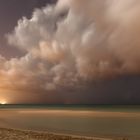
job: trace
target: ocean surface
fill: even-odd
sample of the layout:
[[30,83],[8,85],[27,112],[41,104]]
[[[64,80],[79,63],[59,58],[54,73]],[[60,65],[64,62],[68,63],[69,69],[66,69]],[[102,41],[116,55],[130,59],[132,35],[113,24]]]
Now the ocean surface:
[[132,139],[136,139],[140,140],[140,106],[130,106],[98,105],[100,106],[92,105],[0,105],[0,127],[9,128],[24,129],[29,130],[46,131],[58,133],[77,135],[84,136],[103,136],[107,137],[111,136],[116,137],[127,137]]

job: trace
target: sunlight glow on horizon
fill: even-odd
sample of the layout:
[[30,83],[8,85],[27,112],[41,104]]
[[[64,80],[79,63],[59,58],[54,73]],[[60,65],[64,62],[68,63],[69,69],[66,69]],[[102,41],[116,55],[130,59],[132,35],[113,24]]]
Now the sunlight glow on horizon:
[[0,104],[3,105],[7,104],[8,103],[4,100],[2,100],[1,102],[0,100]]

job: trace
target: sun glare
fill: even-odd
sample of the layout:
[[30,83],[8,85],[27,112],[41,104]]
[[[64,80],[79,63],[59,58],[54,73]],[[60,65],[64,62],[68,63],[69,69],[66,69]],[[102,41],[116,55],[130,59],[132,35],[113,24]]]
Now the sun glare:
[[8,103],[5,101],[1,101],[0,104],[3,105]]

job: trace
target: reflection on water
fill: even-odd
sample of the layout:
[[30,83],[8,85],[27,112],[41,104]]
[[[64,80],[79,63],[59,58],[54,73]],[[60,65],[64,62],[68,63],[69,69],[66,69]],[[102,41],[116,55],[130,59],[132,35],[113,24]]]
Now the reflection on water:
[[82,135],[89,136],[99,135],[104,136],[109,136],[109,135],[113,136],[117,135],[118,136],[135,136],[140,138],[140,112],[138,111],[132,112],[134,111],[120,111],[119,113],[119,110],[115,111],[107,110],[107,111],[104,109],[100,110],[73,110],[58,109],[52,108],[54,109],[40,109],[42,108],[36,109],[22,108],[10,109],[6,108],[4,109],[0,109],[0,127],[6,127],[22,129],[38,130],[45,131],[45,130],[54,132],[65,133]]

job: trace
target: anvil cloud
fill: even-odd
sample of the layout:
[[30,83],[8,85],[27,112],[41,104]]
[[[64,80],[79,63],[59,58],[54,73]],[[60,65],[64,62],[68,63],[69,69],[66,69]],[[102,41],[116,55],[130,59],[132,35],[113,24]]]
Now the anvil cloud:
[[140,1],[136,0],[85,0],[60,0],[55,4],[47,6],[40,9],[35,9],[31,19],[24,17],[18,21],[18,23],[13,32],[6,35],[10,44],[15,46],[26,53],[25,55],[20,58],[12,58],[11,60],[7,60],[1,56],[0,59],[0,80],[2,81],[1,88],[20,89],[30,90],[33,91],[37,89],[43,91],[58,91],[61,89],[72,89],[79,90],[87,89],[89,85],[86,83],[100,80],[101,79],[108,79],[123,75],[140,74],[140,27]]

